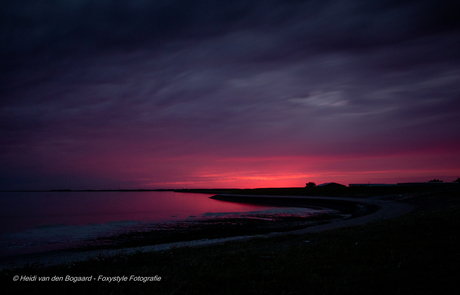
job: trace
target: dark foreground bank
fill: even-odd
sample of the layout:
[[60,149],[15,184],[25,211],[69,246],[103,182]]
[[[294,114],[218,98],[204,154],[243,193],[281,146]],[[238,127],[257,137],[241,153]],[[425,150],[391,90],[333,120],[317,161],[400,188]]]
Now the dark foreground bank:
[[457,270],[460,262],[458,230],[460,226],[460,205],[458,192],[448,192],[408,199],[416,206],[418,212],[391,220],[381,221],[365,225],[313,234],[295,235],[256,239],[244,242],[235,242],[199,248],[181,248],[160,252],[123,255],[107,258],[102,257],[90,261],[44,268],[33,266],[2,271],[0,275],[3,294],[81,294],[85,292],[93,294],[452,294],[457,293]]

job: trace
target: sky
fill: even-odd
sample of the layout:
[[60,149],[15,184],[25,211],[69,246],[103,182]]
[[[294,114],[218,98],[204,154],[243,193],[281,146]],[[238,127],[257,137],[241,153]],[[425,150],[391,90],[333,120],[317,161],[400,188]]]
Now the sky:
[[414,1],[320,0],[290,1],[132,0],[128,1],[106,0],[18,0],[2,2],[0,9],[0,190],[23,189],[244,188],[267,187],[303,187],[306,182],[371,183],[391,183],[440,179],[449,183],[460,176],[460,3],[453,1],[426,0]]

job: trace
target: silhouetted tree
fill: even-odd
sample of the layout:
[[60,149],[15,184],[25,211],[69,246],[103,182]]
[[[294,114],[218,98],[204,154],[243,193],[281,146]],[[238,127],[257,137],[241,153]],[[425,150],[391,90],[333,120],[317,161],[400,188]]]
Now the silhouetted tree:
[[455,182],[460,183],[460,177],[458,178],[453,182]]
[[437,179],[433,179],[429,181],[427,182],[444,182],[441,180]]
[[306,185],[306,187],[314,187],[317,185],[313,182],[308,182]]

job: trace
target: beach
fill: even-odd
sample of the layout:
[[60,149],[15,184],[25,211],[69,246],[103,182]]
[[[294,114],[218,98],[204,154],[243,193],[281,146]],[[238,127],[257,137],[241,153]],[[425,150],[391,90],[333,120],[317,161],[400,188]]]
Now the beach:
[[[265,214],[251,214],[199,220],[190,222],[171,224],[161,230],[136,231],[104,238],[96,239],[92,243],[86,242],[84,246],[68,249],[3,257],[0,267],[5,268],[18,267],[28,264],[36,264],[47,266],[68,263],[90,259],[95,257],[128,254],[139,252],[160,251],[181,247],[201,246],[224,243],[230,241],[240,241],[263,237],[270,237],[289,234],[299,234],[319,232],[338,228],[364,224],[381,219],[393,218],[410,212],[414,209],[410,204],[389,200],[384,197],[355,198],[329,197],[288,196],[217,194],[209,198],[239,203],[256,204],[267,206],[279,206],[279,210],[275,209],[260,211]],[[320,209],[330,213],[300,217],[294,209],[303,207]]]
[[[285,232],[272,231],[266,234],[235,236],[231,238],[193,240],[153,246],[149,248],[134,247],[122,249],[88,251],[79,257],[64,252],[60,258],[55,252],[54,264],[31,260],[23,267],[1,270],[0,276],[5,294],[39,294],[53,292],[76,294],[91,292],[118,294],[142,293],[157,294],[215,294],[219,293],[234,294],[303,294],[307,289],[309,294],[431,294],[452,294],[457,281],[455,270],[459,264],[458,249],[458,234],[460,202],[458,190],[379,197],[360,198],[353,206],[377,205],[379,209],[359,216]],[[59,282],[39,282],[37,277],[64,280]],[[59,259],[70,259],[65,263],[57,263]],[[108,283],[109,278],[121,279]],[[94,256],[83,256],[92,252]],[[14,278],[23,279],[15,283]],[[25,280],[36,278],[36,282]],[[225,196],[235,198],[239,196]]]

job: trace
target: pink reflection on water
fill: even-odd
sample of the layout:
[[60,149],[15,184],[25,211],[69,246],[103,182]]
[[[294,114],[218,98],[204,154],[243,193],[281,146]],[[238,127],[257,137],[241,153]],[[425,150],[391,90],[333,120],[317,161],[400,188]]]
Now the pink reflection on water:
[[0,233],[10,233],[37,227],[53,225],[79,225],[125,221],[137,221],[144,222],[167,221],[198,217],[206,213],[243,212],[267,209],[271,207],[247,204],[226,202],[210,199],[208,194],[200,194],[165,192],[50,192],[20,193],[3,193],[0,197]]
[[235,218],[265,218],[274,214],[286,214],[293,216],[307,215],[318,210],[306,208],[283,208],[250,204],[228,202],[219,200],[211,199],[209,194],[200,194],[165,192],[42,192],[38,193],[0,193],[0,266],[3,257],[61,249],[66,249],[81,245],[86,245],[91,240],[134,231],[150,230],[160,223],[171,222],[176,225],[175,221],[209,218],[230,217]]

